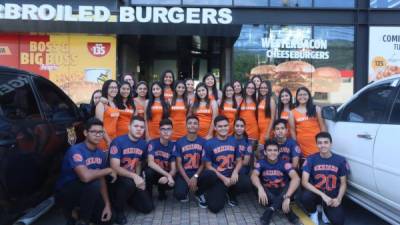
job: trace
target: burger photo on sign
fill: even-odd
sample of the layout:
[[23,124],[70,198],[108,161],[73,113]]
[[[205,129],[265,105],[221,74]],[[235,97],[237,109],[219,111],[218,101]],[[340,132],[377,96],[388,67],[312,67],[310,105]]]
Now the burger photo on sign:
[[288,61],[279,64],[276,68],[276,73],[274,78],[275,82],[274,82],[276,86],[283,88],[285,87],[289,89],[294,92],[300,87],[306,87],[311,89],[312,75],[315,71],[314,66],[306,62],[302,61]]
[[341,83],[341,73],[338,69],[331,67],[321,67],[316,69],[314,73],[312,73],[312,89],[311,87],[312,92],[319,92],[323,93],[334,92],[340,91],[339,90]]

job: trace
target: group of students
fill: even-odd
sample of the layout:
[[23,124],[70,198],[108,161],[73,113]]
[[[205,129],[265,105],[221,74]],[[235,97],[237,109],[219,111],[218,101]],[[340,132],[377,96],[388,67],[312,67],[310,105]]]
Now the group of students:
[[[237,206],[237,194],[257,191],[259,201],[266,209],[261,218],[262,224],[269,224],[274,212],[280,209],[286,214],[290,222],[296,224],[298,219],[289,206],[300,185],[300,173],[303,187],[301,198],[303,204],[315,221],[318,217],[317,205],[322,205],[327,217],[332,224],[344,224],[344,215],[341,203],[346,187],[347,166],[345,159],[330,152],[332,140],[323,123],[319,108],[313,104],[310,92],[305,87],[296,91],[296,103],[292,104],[292,95],[288,89],[283,89],[278,96],[277,105],[272,93],[270,83],[256,76],[245,84],[243,90],[240,82],[225,85],[221,94],[217,89],[215,77],[208,73],[194,91],[194,80],[174,81],[174,75],[170,70],[161,75],[162,82],[154,82],[151,86],[149,96],[147,100],[147,83],[139,82],[135,88],[132,75],[124,76],[121,85],[112,80],[105,82],[100,96],[93,93],[92,100],[94,117],[88,120],[84,129],[85,141],[71,147],[66,153],[56,189],[56,200],[63,210],[69,224],[86,224],[90,222],[126,224],[125,208],[127,203],[140,212],[149,213],[154,209],[152,188],[155,184],[158,189],[158,200],[167,199],[166,191],[173,189],[174,197],[183,203],[189,201],[190,192],[194,194],[199,206],[217,214],[226,204]],[[303,162],[303,167],[298,166]]]

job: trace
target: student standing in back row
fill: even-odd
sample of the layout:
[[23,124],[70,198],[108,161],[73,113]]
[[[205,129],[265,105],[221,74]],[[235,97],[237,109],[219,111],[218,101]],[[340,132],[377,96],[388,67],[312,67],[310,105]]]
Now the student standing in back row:
[[262,145],[266,142],[265,141],[271,138],[271,135],[273,120],[275,117],[276,106],[274,98],[272,96],[272,92],[271,83],[268,81],[262,81],[260,85],[258,99],[257,110],[257,118],[259,130],[259,146],[263,149]]
[[119,93],[116,97],[116,104],[119,110],[120,115],[119,115],[117,123],[117,136],[128,134],[130,121],[133,115],[135,115],[136,109],[133,98],[130,84],[127,82],[123,82],[120,86]]
[[283,119],[287,121],[287,127],[289,132],[287,134],[289,138],[291,136],[290,133],[289,118],[291,110],[294,108],[293,99],[291,92],[288,88],[283,88],[280,92],[279,94],[278,101],[276,118],[279,119]]
[[137,90],[136,88],[137,96],[134,100],[135,105],[137,114],[138,116],[145,117],[145,109],[146,101],[148,97],[148,86],[146,82],[144,81],[140,81],[137,85]]
[[302,152],[302,157],[307,157],[318,152],[318,148],[315,141],[315,136],[321,131],[325,131],[325,125],[324,121],[321,116],[321,110],[319,106],[314,105],[312,97],[310,91],[305,87],[300,87],[296,92],[296,107],[291,112],[289,120],[290,123],[291,135],[298,143]]
[[213,136],[214,127],[213,126],[213,120],[218,114],[218,106],[216,100],[211,100],[208,96],[208,89],[204,83],[199,83],[196,88],[196,94],[195,92],[196,97],[194,102],[191,107],[190,114],[196,116],[199,120],[199,130],[198,135],[203,138],[207,139],[211,139]]
[[222,95],[221,91],[219,91],[217,87],[217,83],[216,79],[214,75],[210,73],[207,73],[203,78],[203,82],[206,86],[208,90],[208,95],[210,99],[210,100],[214,100],[217,102],[221,99]]
[[237,110],[238,104],[237,106],[236,100],[234,96],[234,90],[232,85],[230,84],[226,84],[223,89],[223,94],[220,102],[219,109],[219,114],[227,117],[229,121],[229,135],[232,135],[233,133],[234,122],[237,115]]
[[161,81],[163,89],[164,95],[163,95],[166,102],[171,103],[174,91],[173,89],[174,81],[174,75],[172,71],[173,70],[167,70],[163,72],[161,76]]
[[239,117],[243,119],[245,121],[246,125],[246,132],[253,146],[255,142],[256,143],[259,138],[259,132],[257,118],[257,107],[256,88],[254,83],[250,81],[245,84],[244,89],[244,95],[243,100],[239,107],[239,114],[238,112]]
[[151,86],[150,96],[149,100],[147,100],[145,109],[146,131],[146,138],[148,141],[152,139],[159,138],[160,135],[159,130],[159,124],[162,119],[168,118],[169,108],[167,103],[164,98],[163,92],[163,88],[160,82],[155,81]]
[[187,98],[186,91],[186,87],[184,81],[177,81],[175,85],[173,98],[172,99],[170,109],[170,119],[171,119],[173,123],[173,127],[172,140],[175,141],[182,137],[186,135],[186,115],[188,114],[189,108],[189,104]]

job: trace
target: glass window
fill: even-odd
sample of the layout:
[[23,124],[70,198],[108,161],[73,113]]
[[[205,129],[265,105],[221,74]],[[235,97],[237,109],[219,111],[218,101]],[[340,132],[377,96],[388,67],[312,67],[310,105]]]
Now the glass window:
[[370,7],[373,8],[400,8],[400,0],[370,0]]
[[131,4],[134,5],[179,5],[181,4],[181,0],[131,0]]
[[343,8],[350,8],[354,7],[354,0],[333,0],[335,1],[329,0],[314,0],[314,7],[326,7]]
[[267,7],[268,5],[268,0],[234,0],[234,5],[237,6],[262,6]]
[[34,78],[34,82],[38,91],[38,93],[41,99],[41,105],[45,114],[48,119],[56,121],[72,120],[78,117],[77,113],[77,109],[73,102],[60,90],[56,86],[52,84],[47,80],[43,78]]
[[212,5],[227,5],[231,6],[232,4],[232,0],[183,0],[183,4],[192,5],[205,5],[203,6]]
[[394,102],[393,109],[391,113],[390,122],[392,124],[400,124],[400,94],[398,94],[398,95]]
[[381,123],[387,121],[387,114],[388,100],[396,89],[392,84],[392,81],[390,81],[369,89],[365,91],[345,107],[342,112],[340,118],[341,121],[351,122],[372,123]]
[[29,78],[23,76],[9,75],[0,75],[0,116],[12,120],[28,119],[41,118],[41,116],[35,99],[34,94],[29,83]]
[[280,7],[312,7],[312,0],[271,0],[270,3],[271,6]]

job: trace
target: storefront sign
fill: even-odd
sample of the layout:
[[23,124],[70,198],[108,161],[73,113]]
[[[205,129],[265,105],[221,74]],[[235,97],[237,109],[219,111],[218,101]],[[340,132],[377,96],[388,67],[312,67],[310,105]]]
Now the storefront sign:
[[36,5],[32,4],[19,4],[8,3],[4,4],[0,4],[0,19],[19,20],[59,21],[76,22],[116,22],[125,23],[129,22],[146,23],[168,23],[177,24],[181,23],[192,24],[231,24],[233,19],[232,16],[232,10],[228,8],[222,8],[218,9],[212,8],[206,8],[158,7],[148,6],[144,7],[138,6],[137,7],[123,6],[119,8],[119,14],[116,18],[111,15],[111,10],[104,6],[78,6],[77,14],[74,14],[72,6],[68,5],[58,5],[54,6],[49,4]]
[[396,74],[400,74],[400,27],[370,27],[369,46],[369,81],[378,80]]
[[329,59],[329,51],[323,51],[328,49],[328,40],[310,39],[282,39],[266,38],[262,38],[261,41],[262,47],[268,49],[266,52],[266,58],[293,59]]

